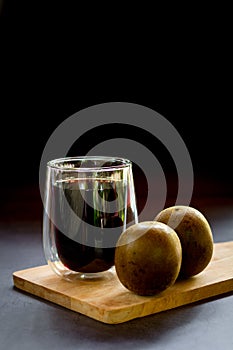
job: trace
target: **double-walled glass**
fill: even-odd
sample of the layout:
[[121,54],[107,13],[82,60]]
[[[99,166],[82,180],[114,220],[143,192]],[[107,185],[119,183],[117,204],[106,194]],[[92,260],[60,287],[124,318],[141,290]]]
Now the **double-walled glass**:
[[115,246],[119,236],[128,226],[138,222],[138,218],[136,204],[131,162],[127,159],[108,157],[90,157],[70,157],[50,161],[47,165],[47,174],[44,205],[43,236],[43,243],[46,260],[56,274],[69,280],[74,280],[78,278],[93,278],[101,276],[102,272],[110,270],[114,265],[114,258]]

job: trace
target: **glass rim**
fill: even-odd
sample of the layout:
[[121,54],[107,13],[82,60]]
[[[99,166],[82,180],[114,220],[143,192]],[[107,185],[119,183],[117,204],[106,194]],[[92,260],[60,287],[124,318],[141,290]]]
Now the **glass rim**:
[[[110,171],[123,169],[128,167],[132,165],[132,163],[129,159],[121,157],[107,156],[76,156],[74,157],[66,157],[54,159],[47,162],[47,166],[50,168],[56,169],[62,171],[77,171],[81,172],[102,171]],[[94,161],[104,161],[102,162],[111,161],[117,161],[121,163],[122,164],[103,166],[99,166],[99,165],[88,167],[83,166],[79,167],[75,167],[74,164],[72,166],[68,165],[68,163],[72,164],[72,162],[79,161],[89,161],[87,160]]]

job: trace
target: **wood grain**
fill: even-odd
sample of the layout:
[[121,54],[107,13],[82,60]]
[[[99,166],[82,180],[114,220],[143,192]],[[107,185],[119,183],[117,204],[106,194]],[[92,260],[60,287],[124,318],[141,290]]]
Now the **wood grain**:
[[233,241],[228,242],[214,244],[214,254],[210,263],[204,271],[198,275],[187,280],[182,281],[178,281],[172,286],[163,292],[151,297],[147,297],[139,296],[129,291],[120,284],[115,272],[111,273],[107,272],[103,274],[103,278],[94,281],[92,280],[86,281],[78,280],[74,282],[70,282],[62,279],[55,275],[48,265],[41,266],[19,271],[13,273],[13,280],[15,287],[34,295],[63,306],[67,308],[85,315],[102,322],[110,324],[115,324],[167,310],[222,294],[228,292],[233,291]]

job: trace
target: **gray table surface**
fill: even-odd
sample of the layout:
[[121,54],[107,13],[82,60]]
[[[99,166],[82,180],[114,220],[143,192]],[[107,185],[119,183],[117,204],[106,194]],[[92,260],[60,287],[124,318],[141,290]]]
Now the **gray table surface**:
[[[233,349],[233,292],[225,295],[157,314],[133,320],[122,324],[114,325],[105,324],[18,290],[13,287],[12,272],[46,263],[44,257],[42,247],[41,220],[33,220],[30,216],[29,220],[2,220],[0,230],[0,349],[18,350],[63,349],[102,349],[144,349],[197,349],[221,349],[228,350]],[[233,240],[233,204],[224,205],[224,201],[217,205],[211,205],[203,209],[212,226],[215,242]]]

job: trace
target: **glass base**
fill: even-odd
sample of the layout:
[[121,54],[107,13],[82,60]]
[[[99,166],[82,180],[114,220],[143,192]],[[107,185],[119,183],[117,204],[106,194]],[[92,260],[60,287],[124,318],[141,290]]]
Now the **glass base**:
[[111,279],[115,273],[115,266],[113,266],[109,269],[105,271],[93,273],[88,273],[78,272],[70,270],[63,265],[60,261],[54,262],[48,261],[48,264],[55,273],[60,277],[61,277],[66,280],[71,282],[78,281],[90,281],[90,282],[94,281],[98,281],[104,279],[104,280],[109,279]]

